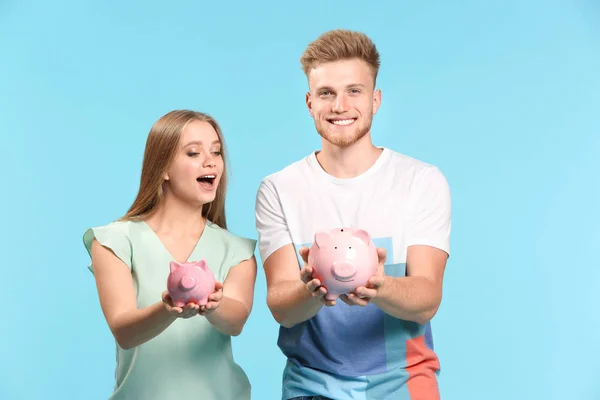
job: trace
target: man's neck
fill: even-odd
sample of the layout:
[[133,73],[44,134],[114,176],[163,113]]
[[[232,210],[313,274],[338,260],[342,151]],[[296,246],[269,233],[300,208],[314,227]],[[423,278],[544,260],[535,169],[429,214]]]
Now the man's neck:
[[340,179],[345,179],[357,177],[373,166],[381,154],[383,150],[373,145],[369,133],[357,142],[347,147],[343,148],[333,145],[324,139],[322,141],[322,150],[316,154],[317,160],[321,166],[328,174]]

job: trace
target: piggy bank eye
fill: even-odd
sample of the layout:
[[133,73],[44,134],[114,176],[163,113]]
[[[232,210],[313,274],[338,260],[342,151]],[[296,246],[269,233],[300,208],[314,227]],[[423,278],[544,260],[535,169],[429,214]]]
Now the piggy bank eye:
[[337,249],[337,246],[333,247],[336,249]]

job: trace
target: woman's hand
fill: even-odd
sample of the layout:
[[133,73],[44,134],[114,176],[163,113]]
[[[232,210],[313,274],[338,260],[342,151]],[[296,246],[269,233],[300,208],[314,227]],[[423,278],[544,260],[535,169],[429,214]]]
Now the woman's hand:
[[162,293],[162,300],[165,307],[170,314],[180,318],[186,319],[198,315],[200,308],[201,307],[194,303],[189,303],[183,307],[176,307],[173,303],[172,299],[169,294],[167,290]]
[[209,295],[207,304],[204,306],[200,306],[198,314],[202,316],[208,315],[214,312],[218,308],[223,297],[223,284],[219,282],[215,282],[215,291]]

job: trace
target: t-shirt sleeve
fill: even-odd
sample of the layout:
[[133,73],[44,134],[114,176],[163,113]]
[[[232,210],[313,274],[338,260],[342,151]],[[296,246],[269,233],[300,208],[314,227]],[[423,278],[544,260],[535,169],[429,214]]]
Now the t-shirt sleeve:
[[[91,259],[92,249],[92,242],[95,239],[103,246],[109,249],[131,269],[132,267],[132,251],[131,242],[122,223],[114,222],[107,225],[93,228],[86,230],[83,236],[84,245]],[[93,273],[93,266],[91,260],[88,269]]]
[[291,237],[283,211],[279,197],[271,181],[266,179],[261,182],[259,187],[256,199],[255,212],[256,227],[258,235],[258,245],[261,258],[263,262],[278,249],[288,244],[293,243]]
[[449,185],[445,177],[438,168],[432,166],[426,171],[416,183],[411,191],[412,205],[412,213],[410,219],[408,234],[407,246],[416,245],[426,245],[438,248],[450,255],[451,210],[451,197]]

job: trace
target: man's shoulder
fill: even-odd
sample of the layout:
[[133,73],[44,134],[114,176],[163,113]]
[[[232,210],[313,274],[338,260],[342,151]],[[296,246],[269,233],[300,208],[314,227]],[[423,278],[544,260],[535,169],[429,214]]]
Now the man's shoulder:
[[409,155],[391,149],[387,149],[389,153],[389,161],[390,169],[401,173],[401,175],[408,176],[413,180],[418,180],[427,175],[439,175],[444,176],[438,166]]
[[423,170],[432,168],[436,168],[436,166],[430,163],[424,161],[413,156],[388,148],[386,149],[390,154],[390,161],[393,163],[405,166],[412,167],[416,169]]

